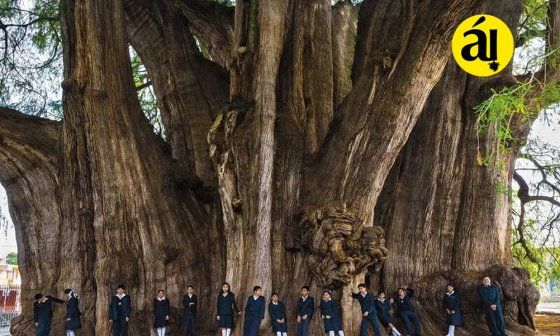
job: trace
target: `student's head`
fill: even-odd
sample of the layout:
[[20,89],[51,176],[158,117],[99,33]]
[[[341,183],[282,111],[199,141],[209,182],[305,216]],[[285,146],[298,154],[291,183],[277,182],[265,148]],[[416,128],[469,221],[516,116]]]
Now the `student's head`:
[[165,295],[165,291],[163,289],[159,289],[161,290],[158,290],[158,296],[159,298],[163,298]]
[[405,296],[406,294],[406,289],[401,287],[402,288],[398,288],[397,293],[400,296]]
[[117,288],[117,293],[119,294],[123,294],[125,291],[125,286],[121,284],[122,285],[118,285]]
[[276,302],[278,301],[278,294],[275,292],[274,291],[271,295],[271,301]]
[[385,299],[386,295],[384,291],[380,291],[377,296],[378,296],[379,299]]
[[221,288],[223,293],[226,293],[230,291],[230,287],[229,283],[225,282],[223,283]]
[[358,289],[360,293],[364,293],[367,292],[367,288],[365,283],[361,283],[358,285]]
[[253,294],[257,296],[261,296],[262,294],[262,288],[259,286],[255,286],[253,289]]
[[301,295],[304,297],[309,295],[309,287],[307,286],[303,286],[301,289]]
[[190,286],[187,286],[187,292],[190,296],[191,295],[194,293],[194,287],[192,285],[188,285]]
[[447,283],[446,290],[449,294],[450,293],[454,291],[454,285],[452,283],[449,283],[448,285]]
[[43,299],[44,295],[41,293],[36,293],[34,297],[35,299],[35,300],[39,301],[39,300]]
[[488,286],[491,284],[491,280],[489,276],[485,276],[481,278],[483,279],[481,280],[483,285]]
[[331,291],[327,290],[325,290],[322,295],[323,300],[326,300],[324,301],[331,299]]

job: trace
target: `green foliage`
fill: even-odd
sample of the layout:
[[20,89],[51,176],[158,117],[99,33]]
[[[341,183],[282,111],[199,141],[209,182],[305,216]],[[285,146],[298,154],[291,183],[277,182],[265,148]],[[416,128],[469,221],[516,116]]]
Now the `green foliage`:
[[547,18],[548,2],[547,0],[523,0],[523,7],[524,9],[522,15],[518,33],[520,38],[524,40],[529,40],[536,37],[544,37],[545,32],[544,29]]
[[18,256],[16,252],[11,252],[7,254],[6,259],[7,263],[10,265],[17,265],[18,263]]
[[137,90],[138,98],[142,109],[146,117],[153,128],[154,132],[163,137],[164,135],[164,129],[163,122],[161,118],[161,113],[159,109],[155,94],[153,90],[148,73],[140,58],[134,50],[130,48],[130,53],[132,70],[135,86],[140,89]]
[[475,107],[475,112],[477,116],[477,136],[489,131],[491,127],[496,138],[499,153],[505,153],[511,151],[511,145],[514,139],[512,131],[512,121],[516,115],[521,117],[521,119],[526,121],[537,112],[533,111],[527,107],[526,102],[527,93],[534,87],[530,84],[523,84],[513,87],[507,87],[497,90],[493,89],[491,97]]
[[7,45],[0,55],[0,104],[20,110],[27,113],[55,119],[61,118],[61,104],[62,58],[61,31],[58,1],[36,0],[32,1],[16,0],[0,0],[0,15],[6,28],[0,32],[0,45]]

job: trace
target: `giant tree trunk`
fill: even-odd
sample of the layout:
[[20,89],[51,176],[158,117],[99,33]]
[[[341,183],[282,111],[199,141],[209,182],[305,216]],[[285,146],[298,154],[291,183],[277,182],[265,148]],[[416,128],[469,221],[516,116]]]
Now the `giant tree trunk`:
[[[455,281],[468,298],[464,309],[470,322],[463,335],[487,334],[473,294],[477,278],[487,272],[502,284],[508,327],[515,334],[533,334],[532,316],[538,296],[522,270],[511,268],[508,196],[497,193],[497,186],[510,182],[514,154],[506,158],[504,168],[477,165],[477,154],[496,155],[495,135],[489,132],[477,143],[473,108],[487,96],[490,88],[511,83],[508,74],[487,82],[467,77],[449,58],[449,42],[456,24],[471,13],[488,10],[478,1],[365,1],[358,6],[342,0],[332,7],[330,0],[237,1],[235,9],[199,0],[167,0],[157,1],[63,0],[61,7],[65,52],[64,119],[55,123],[2,109],[0,116],[0,180],[7,190],[17,234],[23,278],[24,311],[11,328],[13,335],[31,335],[31,296],[37,290],[59,295],[66,286],[81,292],[84,327],[81,335],[107,335],[106,305],[116,285],[124,283],[133,299],[132,335],[152,333],[152,300],[158,289],[165,288],[173,306],[172,335],[179,335],[181,292],[192,283],[200,297],[200,328],[215,332],[215,296],[222,280],[230,282],[242,307],[254,284],[263,286],[265,297],[278,290],[288,309],[290,331],[295,331],[294,310],[300,287],[309,284],[318,301],[322,289],[330,288],[340,303],[346,331],[354,335],[359,325],[358,307],[348,294],[367,278],[373,290],[393,291],[406,283],[416,288],[427,335],[440,334],[444,324],[439,303],[446,281]],[[133,85],[127,42],[139,53],[150,75],[165,125],[165,140],[153,133],[141,110]],[[492,4],[492,10],[514,27],[520,15],[519,2],[504,1]],[[311,327],[312,335],[321,335],[322,323],[317,317]],[[52,333],[62,331],[58,323]],[[267,320],[261,326],[268,332]]]

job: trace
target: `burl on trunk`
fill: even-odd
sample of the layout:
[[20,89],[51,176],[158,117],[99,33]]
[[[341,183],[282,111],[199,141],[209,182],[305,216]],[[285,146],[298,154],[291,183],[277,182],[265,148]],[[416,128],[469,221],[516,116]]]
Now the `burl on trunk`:
[[[295,332],[295,307],[300,287],[309,284],[316,299],[328,287],[341,307],[345,332],[353,334],[359,329],[360,313],[349,293],[365,280],[373,290],[392,292],[402,285],[415,286],[426,335],[440,334],[445,324],[439,303],[446,281],[454,281],[467,298],[464,311],[469,324],[462,335],[488,334],[473,294],[480,275],[489,274],[501,284],[508,330],[517,335],[533,335],[532,316],[538,297],[524,270],[513,268],[510,254],[509,197],[496,191],[499,184],[510,183],[515,152],[505,159],[506,167],[478,166],[476,154],[496,155],[495,133],[489,132],[476,142],[476,119],[472,109],[487,97],[491,88],[512,84],[511,68],[494,80],[470,79],[450,59],[450,36],[461,20],[474,12],[493,12],[515,28],[522,10],[518,1],[468,1],[450,0],[410,1],[378,0],[354,5],[350,1],[308,0],[271,1],[238,0],[233,8],[215,1],[189,0],[140,1],[118,0],[62,0],[61,13],[64,42],[64,118],[60,121],[48,121],[2,108],[0,115],[0,181],[6,187],[17,234],[23,282],[23,314],[14,321],[12,335],[32,334],[32,296],[37,290],[60,296],[67,286],[80,292],[83,324],[81,335],[105,335],[110,332],[107,314],[108,301],[118,283],[126,284],[133,303],[131,335],[152,334],[152,300],[162,287],[172,303],[172,335],[180,335],[180,298],[187,285],[194,285],[200,301],[198,320],[202,331],[217,331],[215,300],[222,281],[229,281],[242,307],[254,284],[262,286],[266,297],[276,290],[287,307],[290,333]],[[128,44],[137,51],[149,73],[165,126],[165,139],[155,135],[141,110],[132,79]],[[322,335],[321,321],[315,317],[310,334]],[[52,333],[61,333],[62,324],[56,323]],[[268,333],[269,320],[260,325]],[[57,310],[56,321],[62,321],[62,313]]]

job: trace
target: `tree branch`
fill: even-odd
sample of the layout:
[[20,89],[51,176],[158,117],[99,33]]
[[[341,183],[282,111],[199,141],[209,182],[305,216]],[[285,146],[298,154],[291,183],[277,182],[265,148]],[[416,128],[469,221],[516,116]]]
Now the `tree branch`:
[[10,184],[20,178],[25,176],[26,172],[34,169],[38,166],[46,168],[54,175],[58,174],[59,150],[59,143],[60,123],[58,122],[24,114],[9,108],[0,107],[0,179],[4,185]]
[[229,68],[230,54],[230,49],[233,31],[233,25],[234,7],[224,5],[215,1],[199,0],[167,0],[171,6],[179,10],[186,16],[189,21],[191,30],[194,35],[201,43],[203,48],[207,50],[211,59],[225,68]]
[[146,67],[156,95],[167,135],[172,147],[173,155],[184,169],[198,176],[207,184],[214,185],[215,177],[208,153],[207,135],[213,120],[221,108],[225,105],[228,95],[228,78],[223,68],[202,56],[189,29],[189,23],[183,14],[176,9],[168,6],[164,3],[141,3],[126,0],[125,7],[127,19],[128,39]]

